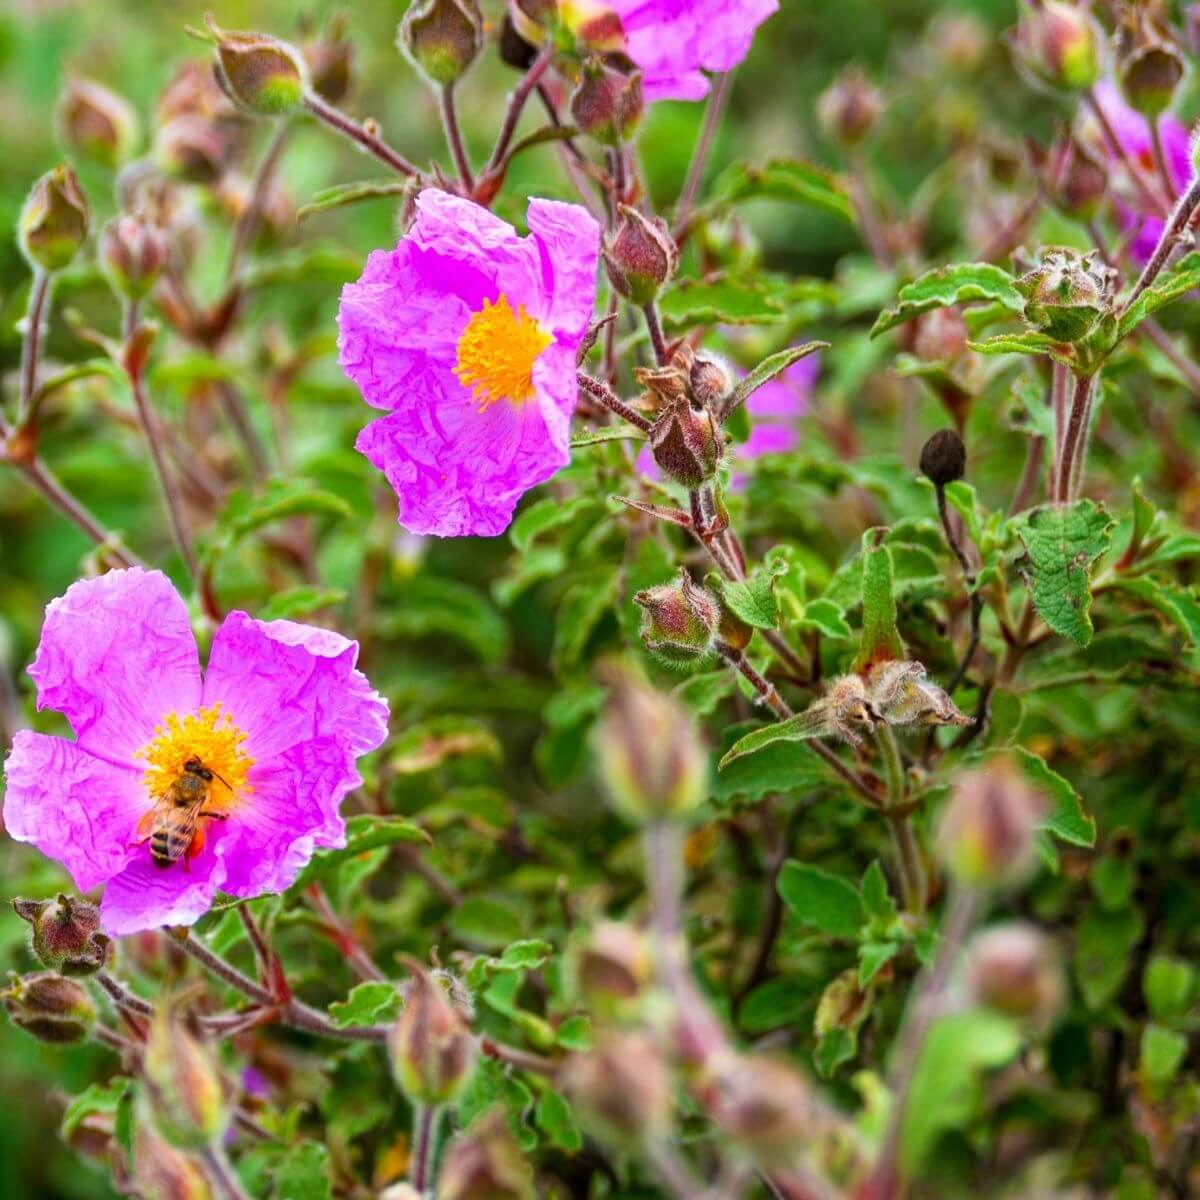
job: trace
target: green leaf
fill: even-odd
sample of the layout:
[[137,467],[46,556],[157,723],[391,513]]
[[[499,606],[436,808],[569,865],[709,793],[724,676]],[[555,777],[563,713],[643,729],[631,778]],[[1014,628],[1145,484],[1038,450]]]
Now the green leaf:
[[1143,980],[1143,990],[1149,1010],[1156,1021],[1169,1024],[1184,1019],[1189,1011],[1194,997],[1197,993],[1197,972],[1195,966],[1183,959],[1159,954],[1150,959]]
[[497,964],[498,968],[506,970],[531,969],[539,967],[545,963],[553,951],[551,944],[545,941],[536,939],[528,939],[515,942],[506,947]]
[[257,610],[256,615],[261,620],[290,619],[310,615],[322,609],[339,606],[346,598],[347,594],[343,589],[322,588],[306,585],[296,587],[277,592]]
[[863,902],[854,886],[844,879],[807,864],[790,859],[781,870],[778,883],[779,895],[799,920],[835,937],[847,939],[856,938],[864,920]]
[[1021,333],[1001,334],[982,341],[968,341],[968,346],[977,352],[986,355],[1015,354],[1046,354],[1055,361],[1071,367],[1079,366],[1078,355],[1073,346],[1058,341],[1046,334],[1030,331]]
[[574,1153],[581,1149],[583,1144],[582,1134],[568,1104],[558,1092],[548,1087],[542,1093],[535,1109],[534,1119],[539,1128],[545,1133],[550,1142],[569,1153]]
[[868,986],[879,972],[900,950],[900,944],[896,942],[883,942],[879,943],[863,943],[859,949],[859,985],[864,988]]
[[350,506],[341,497],[317,488],[310,482],[300,479],[287,479],[275,477],[267,480],[259,489],[252,491],[239,490],[232,493],[201,548],[201,555],[205,563],[211,566],[236,546],[241,539],[273,522],[301,515],[341,518],[351,515]]
[[1143,1031],[1140,1055],[1140,1071],[1143,1079],[1153,1087],[1161,1087],[1174,1079],[1187,1052],[1188,1038],[1182,1033],[1169,1030],[1154,1024],[1148,1024]]
[[347,819],[347,842],[346,847],[318,852],[299,875],[289,891],[299,891],[310,884],[328,876],[344,863],[371,850],[401,843],[429,843],[431,839],[420,827],[404,819],[392,816],[360,815]]
[[1178,630],[1192,645],[1200,646],[1200,602],[1189,592],[1178,586],[1171,586],[1145,576],[1132,577],[1118,576],[1114,581],[1114,585],[1121,593],[1134,597],[1156,611]]
[[760,751],[771,745],[781,742],[798,742],[826,735],[828,731],[824,706],[819,702],[807,710],[790,718],[759,728],[740,738],[723,756],[718,765],[721,771],[740,758]]
[[69,1143],[75,1133],[87,1118],[94,1115],[112,1116],[114,1120],[114,1132],[129,1161],[133,1162],[133,1130],[132,1109],[134,1090],[134,1080],[119,1076],[104,1084],[92,1083],[84,1091],[73,1097],[63,1113],[60,1132],[62,1139]]
[[769,561],[750,575],[747,579],[738,581],[729,580],[713,573],[706,578],[706,582],[720,594],[725,605],[740,619],[755,628],[775,629],[779,622],[779,602],[775,592],[775,584],[778,576],[789,571],[788,563],[780,561]]
[[591,1029],[590,1019],[583,1015],[575,1015],[564,1020],[556,1031],[556,1043],[565,1049],[577,1051],[590,1049],[594,1041]]
[[896,628],[896,608],[893,590],[893,564],[890,550],[883,540],[888,530],[877,526],[864,532],[862,542],[862,594],[863,602],[862,635],[859,650],[853,665],[854,672],[865,673],[874,663],[905,658],[905,651]]
[[1051,629],[1081,646],[1086,646],[1092,638],[1090,574],[1094,561],[1108,550],[1113,520],[1103,507],[1086,498],[1068,506],[1044,506],[1016,518],[1013,523],[1026,552],[1018,564],[1025,579],[1037,612]]
[[933,309],[977,301],[998,302],[1014,313],[1022,313],[1025,300],[1017,290],[1012,276],[1000,267],[987,263],[951,264],[928,272],[901,288],[898,294],[899,304],[881,313],[871,331],[872,338]]
[[785,794],[800,790],[809,791],[822,787],[844,788],[844,784],[812,750],[792,739],[784,742],[770,739],[774,744],[756,751],[749,757],[738,756],[719,771],[715,781],[714,796],[720,802],[728,802],[739,796],[749,801],[774,792]]
[[828,348],[828,342],[813,341],[798,346],[789,348],[771,355],[759,362],[757,366],[736,385],[724,409],[725,415],[734,412],[762,386],[800,360],[819,350]]
[[801,160],[780,158],[771,160],[759,167],[744,163],[735,163],[723,172],[713,186],[713,197],[718,203],[729,204],[750,198],[767,197],[791,201],[817,208],[853,222],[854,216],[850,198],[840,180],[824,169]]
[[[615,441],[645,441],[647,436],[646,432],[632,425],[620,424],[587,431],[577,434],[571,438],[570,445],[572,449],[579,449]],[[561,506],[561,501],[546,501]]]
[[450,925],[456,936],[469,943],[489,948],[499,948],[518,940],[522,933],[521,921],[514,909],[504,903],[477,896],[466,899],[456,908],[450,918]]
[[704,280],[683,280],[665,292],[658,303],[664,329],[673,333],[699,326],[718,324],[772,324],[784,320],[784,306],[759,283],[744,277],[715,276]]
[[302,222],[311,216],[368,199],[397,197],[405,195],[413,186],[409,180],[398,181],[388,179],[376,181],[359,181],[340,184],[318,191],[309,202],[296,211],[296,220]]
[[869,918],[884,925],[888,925],[898,917],[898,910],[890,895],[885,876],[879,861],[875,859],[866,870],[860,886],[860,893],[864,909]]
[[1013,746],[1019,768],[1032,785],[1046,794],[1050,801],[1050,811],[1041,824],[1041,828],[1046,829],[1065,842],[1082,847],[1091,847],[1095,845],[1096,827],[1094,819],[1084,811],[1081,797],[1067,780],[1052,770],[1041,756],[1021,746]]
[[843,609],[834,602],[826,598],[818,598],[805,604],[802,615],[797,622],[800,628],[814,628],[823,636],[835,640],[847,640],[853,637],[853,631],[845,618]]
[[556,667],[564,672],[577,665],[583,657],[590,638],[603,618],[616,609],[619,572],[614,568],[597,568],[589,573],[589,578],[569,588],[558,607],[556,614],[553,656]]
[[503,761],[503,749],[496,735],[481,721],[460,715],[447,715],[408,728],[393,741],[388,761],[392,770],[404,776],[432,770],[450,760],[468,757],[485,757],[497,762]]
[[1132,962],[1132,953],[1144,932],[1144,922],[1137,908],[1127,908],[1112,912],[1106,911],[1101,905],[1093,903],[1086,911],[1078,927],[1075,952],[1071,961],[1086,1006],[1094,1010],[1102,1008],[1117,997]]
[[757,1034],[766,1033],[785,1025],[794,1025],[812,1005],[815,998],[813,985],[809,982],[792,977],[773,979],[759,985],[750,992],[737,1010],[738,1027],[748,1033]]
[[335,1002],[330,1005],[328,1011],[333,1023],[342,1028],[357,1026],[367,1026],[392,1020],[399,1012],[401,1005],[401,996],[394,985],[385,981],[367,981],[359,984],[353,988],[345,1000]]
[[814,1065],[822,1078],[831,1078],[840,1066],[854,1058],[857,1052],[857,1031],[852,1029],[832,1029],[819,1036],[814,1055]]
[[389,610],[380,619],[381,630],[385,636],[400,636],[422,641],[444,635],[452,637],[471,649],[484,664],[499,664],[507,657],[510,643],[509,627],[484,594],[469,585],[423,572],[403,581]]
[[1194,251],[1184,256],[1175,266],[1163,271],[1154,284],[1145,290],[1121,318],[1118,329],[1118,338],[1123,338],[1147,317],[1173,301],[1200,287],[1200,254]]
[[275,1195],[278,1200],[333,1200],[329,1169],[329,1150],[325,1145],[312,1141],[305,1141],[297,1147],[290,1147],[275,1173]]
[[558,497],[546,497],[525,508],[514,521],[509,530],[509,539],[518,552],[525,553],[539,535],[559,528],[588,513],[595,515],[604,512],[604,504],[590,496],[577,496],[565,501]]

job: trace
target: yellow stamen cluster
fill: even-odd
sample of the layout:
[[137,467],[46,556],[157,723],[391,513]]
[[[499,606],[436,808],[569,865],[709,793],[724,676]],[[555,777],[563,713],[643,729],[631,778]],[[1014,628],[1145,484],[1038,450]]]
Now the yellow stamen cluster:
[[485,300],[484,306],[471,317],[458,342],[455,373],[463,384],[471,390],[482,411],[500,399],[519,404],[533,395],[532,369],[535,361],[552,339],[521,305],[515,312],[502,293],[495,304]]
[[184,764],[194,757],[218,777],[213,781],[210,808],[228,806],[238,794],[248,791],[246,779],[255,761],[241,749],[247,735],[236,727],[229,716],[218,703],[181,717],[174,713],[167,715],[155,731],[155,736],[136,756],[148,762],[144,781],[155,799],[163,797],[184,772]]

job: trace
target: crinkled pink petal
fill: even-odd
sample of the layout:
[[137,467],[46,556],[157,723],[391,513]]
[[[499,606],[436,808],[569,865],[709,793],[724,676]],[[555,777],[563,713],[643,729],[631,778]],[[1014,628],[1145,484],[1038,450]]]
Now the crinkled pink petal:
[[675,99],[692,100],[703,98],[710,88],[705,72],[725,72],[739,64],[749,52],[757,27],[778,9],[778,0],[607,0],[610,6],[621,18],[628,56],[642,69],[644,94],[647,100]]
[[[362,430],[355,445],[385,476],[397,494],[399,523],[413,533],[449,536],[498,534],[508,526],[517,503],[525,491],[551,477],[569,461],[569,422],[576,400],[575,357],[594,305],[600,227],[582,207],[534,199],[529,206],[530,235],[524,237],[478,204],[429,188],[417,198],[417,219],[393,252],[372,254],[362,278],[344,289],[339,312],[340,363],[369,403],[390,413]],[[554,338],[533,364],[534,395],[525,401],[480,403],[454,374],[458,341],[473,313],[503,295],[514,310],[523,309]]]
[[37,654],[28,671],[38,687],[38,708],[60,710],[72,725],[80,746],[115,762],[134,763],[134,754],[152,738],[156,726],[167,713],[192,711],[201,695],[198,653],[183,601],[164,573],[134,567],[76,583],[48,605]]
[[151,805],[139,771],[97,757],[72,741],[28,731],[19,731],[5,765],[6,792],[3,813],[5,827],[12,838],[35,845],[41,852],[63,864],[80,891],[89,891],[123,869],[138,853],[131,845],[138,820]]

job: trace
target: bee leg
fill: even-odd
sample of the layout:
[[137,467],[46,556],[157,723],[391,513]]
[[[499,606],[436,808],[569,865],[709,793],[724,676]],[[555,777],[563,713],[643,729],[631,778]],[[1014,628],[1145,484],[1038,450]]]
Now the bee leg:
[[190,872],[190,860],[196,857],[203,851],[206,840],[206,836],[204,828],[198,825],[185,854],[183,861],[185,872]]
[[128,843],[128,848],[134,848],[142,845],[151,838],[156,809],[152,808],[142,815],[135,828],[134,835],[134,840]]
[[199,814],[201,817],[220,820],[223,821],[228,819],[228,813],[212,811],[204,811]]

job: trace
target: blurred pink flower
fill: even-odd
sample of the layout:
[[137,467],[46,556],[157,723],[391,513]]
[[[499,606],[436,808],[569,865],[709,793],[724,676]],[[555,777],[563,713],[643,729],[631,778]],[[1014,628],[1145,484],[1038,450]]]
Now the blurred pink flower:
[[[29,672],[38,689],[38,707],[60,710],[74,729],[75,741],[21,730],[5,763],[7,791],[3,814],[8,833],[62,863],[81,892],[105,884],[100,923],[111,936],[193,922],[206,912],[218,890],[246,898],[287,888],[318,848],[343,846],[346,832],[338,809],[346,795],[362,783],[354,760],[384,742],[388,707],[355,666],[358,644],[330,631],[284,620],[262,622],[233,611],[217,631],[203,678],[185,604],[165,574],[133,568],[76,583],[48,606],[38,650]],[[181,859],[160,867],[152,857],[147,821],[194,757],[214,775],[202,808],[219,816],[199,818],[196,838]]]
[[530,488],[550,478],[569,461],[569,425],[577,397],[576,355],[593,312],[600,233],[597,223],[582,206],[534,198],[528,205],[529,236],[524,237],[483,207],[433,188],[417,196],[417,220],[393,251],[373,251],[359,280],[343,288],[338,316],[340,362],[368,403],[389,413],[362,430],[355,445],[387,478],[397,495],[399,522],[412,533],[447,536],[499,534],[510,524],[517,501]]

